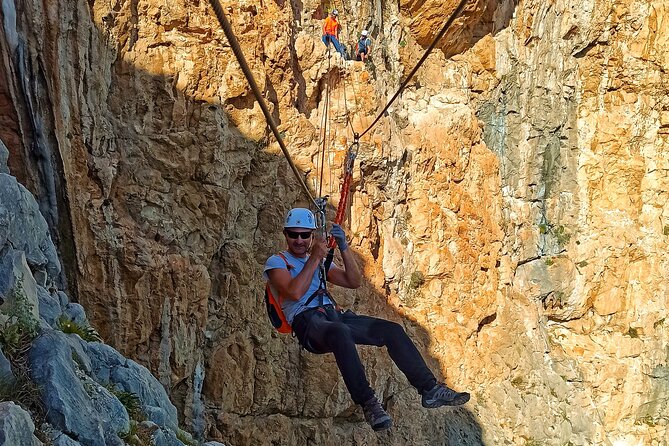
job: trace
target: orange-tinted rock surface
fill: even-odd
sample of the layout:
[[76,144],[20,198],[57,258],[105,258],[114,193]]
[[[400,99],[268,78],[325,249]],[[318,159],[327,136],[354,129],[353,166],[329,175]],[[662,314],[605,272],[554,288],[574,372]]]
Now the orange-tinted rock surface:
[[[50,212],[71,289],[107,343],[150,368],[168,389],[188,429],[231,445],[296,444],[580,444],[667,444],[667,336],[669,197],[669,4],[665,1],[471,1],[386,116],[362,139],[354,174],[354,194],[347,231],[367,280],[362,289],[334,294],[343,305],[403,322],[439,375],[453,387],[470,390],[474,398],[461,411],[428,411],[382,349],[361,348],[369,377],[396,423],[384,437],[374,434],[351,403],[332,358],[309,355],[289,336],[276,335],[264,315],[262,269],[265,258],[283,247],[280,233],[283,214],[293,205],[308,203],[273,138],[207,1],[3,1],[0,41],[0,137],[10,151],[9,168],[42,199],[43,212]],[[355,131],[365,130],[411,70],[458,2],[410,1],[337,5],[344,25],[342,40],[350,49],[364,27],[373,37],[371,64],[344,62],[319,41],[324,4],[309,2],[225,2],[224,8],[295,161],[314,193],[318,194],[323,110],[329,102],[329,132],[323,192],[337,198],[342,159]]]

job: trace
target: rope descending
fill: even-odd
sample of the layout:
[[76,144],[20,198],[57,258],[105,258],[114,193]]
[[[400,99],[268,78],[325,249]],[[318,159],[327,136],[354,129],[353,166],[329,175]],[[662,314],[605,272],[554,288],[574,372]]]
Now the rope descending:
[[461,0],[460,2],[445,24],[419,61],[409,74],[398,90],[368,128],[359,135],[361,137],[368,133],[372,129],[401,93],[418,70],[422,65],[436,45],[450,27],[457,16],[459,16],[468,0]]
[[[312,195],[292,160],[278,129],[263,98],[260,90],[246,61],[240,46],[218,0],[209,0],[212,7],[236,57],[239,64],[264,115],[268,125],[272,131],[293,172],[305,192],[318,210],[319,216],[323,229],[325,226],[325,208],[328,197],[316,199]],[[360,134],[354,133],[354,142],[349,148],[345,162],[340,201],[334,223],[341,224],[345,215],[352,175],[353,165],[359,146],[359,140],[375,126],[406,87],[412,78],[425,61],[433,49],[465,7],[467,0],[461,0],[440,31],[397,91],[370,125]],[[326,86],[326,107],[324,114],[323,152],[321,159],[321,175],[319,187],[319,194],[322,190],[324,160],[326,141],[326,132],[328,116],[330,87],[328,82]],[[347,122],[353,132],[353,127],[348,117],[348,107],[344,96]],[[335,243],[334,238],[329,238],[328,245],[332,253]],[[327,258],[331,262],[330,253]],[[327,259],[325,264],[329,266]]]
[[260,90],[247,63],[241,48],[225,15],[219,0],[210,0],[210,3],[225,34],[229,42],[235,56],[264,115],[268,125],[275,137],[292,170],[304,191],[311,201],[315,203],[315,199],[308,188],[293,161],[267,106],[263,98]]

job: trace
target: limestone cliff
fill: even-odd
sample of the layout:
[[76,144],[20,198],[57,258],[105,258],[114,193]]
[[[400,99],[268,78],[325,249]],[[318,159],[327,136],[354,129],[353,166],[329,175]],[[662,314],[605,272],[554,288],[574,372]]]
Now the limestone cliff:
[[[337,296],[343,304],[402,322],[446,381],[475,395],[466,408],[455,412],[427,412],[384,352],[362,349],[370,378],[397,421],[389,435],[374,436],[350,402],[332,359],[304,354],[292,339],[274,334],[263,313],[261,270],[265,259],[281,247],[280,218],[289,207],[305,199],[273,139],[207,2],[141,0],[63,1],[3,0],[0,40],[0,137],[10,151],[8,167],[38,198],[65,267],[59,280],[86,309],[94,325],[111,345],[153,370],[168,391],[187,426],[200,436],[233,444],[509,444],[667,444],[667,289],[669,82],[669,4],[666,0],[509,1],[472,0],[400,99],[361,143],[348,233],[368,281],[362,289]],[[315,185],[321,120],[328,87],[334,143],[324,189],[335,196],[344,148],[351,142],[349,119],[355,131],[365,130],[457,5],[457,1],[323,2],[225,2],[226,11],[296,162],[310,185]],[[374,41],[371,65],[340,61],[320,43],[320,23],[331,6],[339,8],[349,48],[362,28],[369,29]]]
[[[96,330],[90,326],[84,309],[80,304],[71,302],[68,295],[56,286],[60,271],[60,262],[45,219],[39,210],[36,198],[9,173],[6,162],[8,151],[0,142],[0,446],[155,446],[192,446],[196,442],[190,434],[180,429],[176,408],[171,402],[166,390],[150,371],[102,342]],[[210,441],[202,446],[223,446],[220,442]]]

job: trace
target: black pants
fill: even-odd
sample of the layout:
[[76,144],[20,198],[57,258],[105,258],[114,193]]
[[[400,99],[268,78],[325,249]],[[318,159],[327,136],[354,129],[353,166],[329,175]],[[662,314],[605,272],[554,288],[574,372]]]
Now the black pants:
[[392,321],[356,314],[349,310],[343,313],[336,311],[331,304],[299,313],[293,320],[292,327],[301,345],[311,352],[319,354],[333,353],[347,388],[354,402],[362,405],[375,394],[368,381],[355,344],[382,346],[386,346],[391,358],[413,386],[420,392],[431,389],[436,383],[436,378],[427,366],[422,356],[404,330],[402,326]]

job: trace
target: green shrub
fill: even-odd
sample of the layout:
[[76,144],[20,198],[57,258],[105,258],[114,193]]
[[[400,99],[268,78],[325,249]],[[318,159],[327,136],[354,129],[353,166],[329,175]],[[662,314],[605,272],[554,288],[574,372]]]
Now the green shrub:
[[0,345],[2,345],[3,351],[7,356],[14,356],[19,355],[30,347],[31,342],[37,335],[39,331],[39,324],[32,312],[34,307],[29,301],[19,281],[16,288],[12,292],[13,304],[1,313],[8,317],[0,331]]
[[29,368],[26,361],[22,358],[17,361],[12,361],[12,370],[15,376],[14,381],[8,377],[0,377],[0,402],[13,401],[28,411],[36,413],[43,413],[43,407],[40,396],[40,388],[29,378]]
[[566,246],[570,240],[572,235],[567,230],[564,225],[559,225],[555,226],[548,223],[543,223],[538,225],[539,233],[542,235],[552,235],[555,239],[558,245],[562,248]]
[[139,422],[146,420],[146,417],[141,408],[141,401],[136,393],[119,390],[112,384],[106,385],[107,390],[117,398],[125,408],[129,416],[132,420],[141,421]]
[[40,397],[40,389],[30,378],[30,369],[27,355],[32,342],[39,333],[39,324],[32,312],[33,306],[29,301],[19,280],[17,286],[13,291],[11,299],[14,303],[2,312],[7,318],[0,328],[0,343],[3,352],[11,363],[14,380],[8,376],[0,378],[0,401],[14,401],[25,409],[38,415],[45,413]]
[[198,442],[197,441],[193,439],[191,435],[185,431],[181,429],[178,429],[176,433],[176,438],[187,446],[198,446]]
[[635,339],[639,338],[639,330],[636,328],[630,326],[627,333],[624,334]]
[[80,336],[83,340],[90,342],[102,342],[102,339],[98,332],[92,327],[88,325],[83,325],[69,319],[65,316],[61,316],[58,321],[57,325],[60,330],[65,333],[70,334],[76,334]]
[[426,280],[424,274],[420,271],[414,271],[411,275],[410,280],[408,286],[409,289],[413,290],[417,289],[423,285],[425,285],[424,284]]
[[564,226],[560,225],[554,229],[554,234],[556,238],[557,242],[559,246],[564,247],[569,241],[571,237],[571,233],[570,235],[566,230]]

